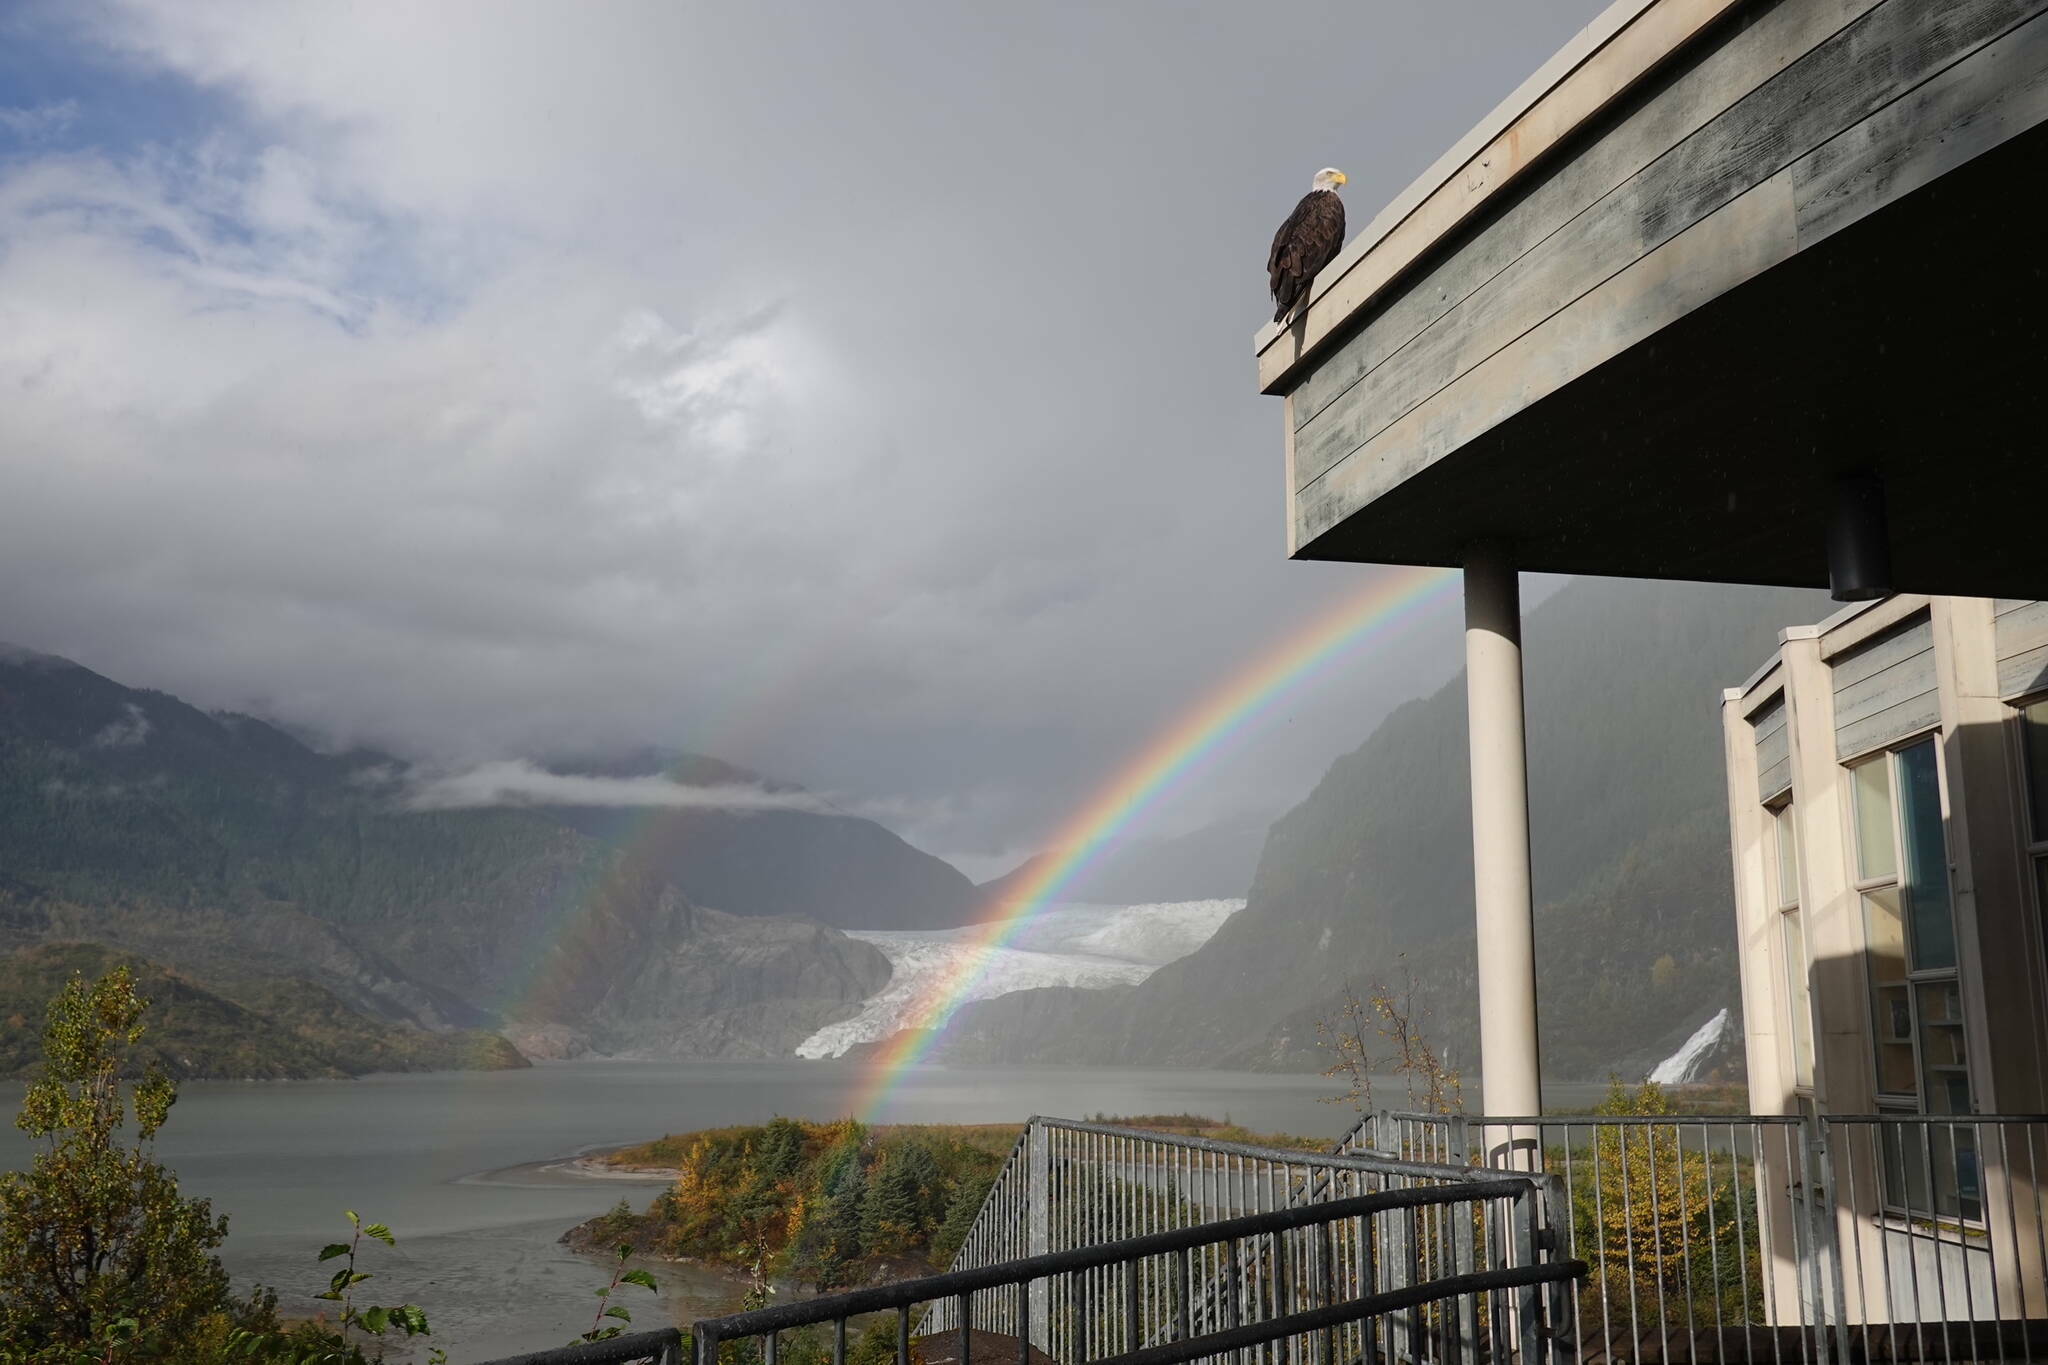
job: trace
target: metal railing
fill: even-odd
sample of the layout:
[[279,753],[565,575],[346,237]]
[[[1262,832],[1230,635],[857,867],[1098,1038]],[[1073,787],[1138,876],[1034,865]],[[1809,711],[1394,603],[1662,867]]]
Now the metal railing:
[[[1485,1292],[1451,1291],[1390,1315],[1385,1295],[1563,1260],[1586,1267],[1576,1289],[1555,1289],[1540,1308],[1550,1350],[1573,1365],[1733,1362],[2048,1360],[2048,1116],[1585,1115],[1499,1118],[1383,1111],[1366,1116],[1332,1153],[1295,1152],[1057,1119],[1033,1119],[996,1178],[950,1270],[988,1274],[1014,1289],[1017,1264],[1077,1251],[1089,1254],[1025,1281],[1027,1293],[892,1288],[904,1305],[897,1332],[904,1342],[972,1328],[957,1354],[965,1365],[978,1338],[1028,1339],[1034,1358],[1164,1365],[1227,1349],[1241,1365],[1399,1365],[1402,1361],[1504,1359],[1527,1319]],[[1529,1181],[1525,1198],[1428,1199],[1368,1218],[1321,1220],[1341,1200],[1454,1190],[1493,1176]],[[1129,1243],[1245,1219],[1309,1211],[1310,1223],[1190,1243],[1185,1253],[1129,1253]],[[601,1365],[642,1358],[621,1339],[610,1354],[522,1356],[529,1365]],[[1358,1315],[1336,1325],[1329,1357],[1300,1316],[1344,1306]]]
[[[791,1348],[784,1335],[830,1326],[832,1365],[846,1365],[849,1322],[864,1315],[894,1313],[896,1365],[912,1365],[913,1313],[919,1306],[945,1306],[944,1322],[928,1311],[914,1337],[969,1365],[977,1351],[1020,1363],[1046,1358],[1064,1364],[1172,1365],[1227,1356],[1231,1361],[1348,1362],[1548,1360],[1553,1293],[1586,1269],[1553,1256],[1543,1235],[1542,1178],[1522,1175],[1474,1179],[1469,1171],[1462,1182],[1405,1187],[1291,1206],[1057,1251],[698,1322],[692,1328],[696,1365],[719,1365],[721,1349],[740,1341],[744,1360],[780,1365]],[[1490,1266],[1480,1266],[1476,1242],[1437,1274],[1425,1274],[1413,1253],[1428,1217],[1442,1213],[1469,1227],[1484,1219],[1508,1244]],[[1197,1314],[1209,1276],[1227,1280],[1219,1318],[1205,1328]],[[823,1357],[817,1341],[804,1341],[804,1358]]]
[[[1571,1212],[1564,1221],[1566,1254],[1587,1261],[1590,1276],[1572,1306],[1566,1333],[1579,1360],[1814,1360],[1825,1356],[1824,1318],[1800,1311],[1804,1302],[1823,1302],[1823,1215],[1804,1201],[1773,1225],[1795,1242],[1793,1282],[1766,1272],[1771,1237],[1772,1170],[1796,1171],[1800,1188],[1812,1188],[1811,1152],[1797,1117],[1753,1116],[1470,1117],[1385,1113],[1368,1116],[1345,1143],[1503,1170],[1544,1170],[1562,1181]],[[1771,1331],[1780,1324],[1803,1329],[1788,1333]]]
[[1567,1330],[1579,1361],[1844,1360],[1853,1357],[1936,1360],[2048,1357],[2048,1116],[1761,1116],[1757,1115],[1473,1117],[1384,1112],[1366,1116],[1339,1150],[1378,1150],[1409,1158],[1507,1171],[1542,1169],[1563,1181],[1570,1205],[1565,1253],[1590,1265]]
[[499,1359],[488,1365],[684,1365],[684,1337],[679,1328],[670,1328],[626,1335],[600,1342],[578,1344]]
[[[959,1272],[1017,1259],[1379,1192],[1461,1184],[1473,1179],[1470,1168],[1357,1152],[1290,1151],[1062,1119],[1033,1118],[998,1178],[950,1267]],[[1242,1285],[1269,1283],[1281,1265],[1306,1253],[1264,1238],[1232,1248],[1213,1247],[1196,1261],[1196,1289],[1183,1309],[1174,1295],[1178,1282],[1171,1267],[1139,1266],[1141,1312],[1137,1337],[1125,1339],[1125,1324],[1099,1310],[1120,1287],[1104,1268],[1046,1284],[1023,1310],[1005,1302],[990,1307],[984,1326],[1014,1335],[1019,1311],[1028,1312],[1031,1339],[1057,1360],[1077,1360],[1167,1342],[1178,1332],[1208,1333],[1231,1325]],[[1402,1259],[1403,1282],[1441,1277],[1456,1268],[1488,1269],[1514,1264],[1510,1235],[1494,1210],[1481,1205],[1467,1218],[1438,1205],[1417,1216],[1415,1227],[1383,1230],[1392,1241],[1363,1248],[1365,1263],[1392,1255]],[[1564,1216],[1563,1184],[1538,1175],[1533,1217],[1545,1238]],[[921,1334],[957,1328],[952,1305],[941,1302],[917,1326]],[[1249,1351],[1247,1365],[1281,1365],[1274,1348]],[[1357,1281],[1360,1252],[1353,1248],[1341,1274]],[[1468,1320],[1451,1326],[1472,1338],[1479,1324]],[[1370,1292],[1362,1281],[1346,1294]]]
[[1834,1288],[1861,1351],[1978,1360],[1987,1344],[2014,1360],[2048,1354],[2048,1120],[2037,1116],[1881,1116],[1820,1118],[1822,1201],[1833,1209],[1841,1281]]

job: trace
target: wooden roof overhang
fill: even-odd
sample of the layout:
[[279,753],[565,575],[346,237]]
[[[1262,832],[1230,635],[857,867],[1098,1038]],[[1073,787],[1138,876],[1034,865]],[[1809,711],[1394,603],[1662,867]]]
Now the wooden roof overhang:
[[1826,523],[1843,475],[1874,474],[1883,487],[1896,587],[1905,591],[2017,597],[2048,591],[2048,0],[1621,0],[1363,231],[1319,277],[1309,310],[1288,329],[1265,327],[1257,337],[1261,389],[1286,397],[1290,553],[1301,558],[1457,566],[1477,541],[1505,542],[1525,570],[1826,587]]

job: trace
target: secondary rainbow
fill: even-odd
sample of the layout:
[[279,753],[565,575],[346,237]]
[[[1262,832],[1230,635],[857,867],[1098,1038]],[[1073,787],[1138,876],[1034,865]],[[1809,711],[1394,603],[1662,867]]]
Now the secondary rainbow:
[[972,994],[993,957],[1019,930],[1165,794],[1281,699],[1333,663],[1435,602],[1453,596],[1458,576],[1442,569],[1393,569],[1376,574],[1363,589],[1258,656],[1256,661],[1201,698],[1129,761],[1070,818],[1049,843],[1053,851],[977,925],[969,947],[917,1002],[901,1031],[875,1052],[858,1113],[872,1119],[898,1077],[921,1059],[947,1021]]

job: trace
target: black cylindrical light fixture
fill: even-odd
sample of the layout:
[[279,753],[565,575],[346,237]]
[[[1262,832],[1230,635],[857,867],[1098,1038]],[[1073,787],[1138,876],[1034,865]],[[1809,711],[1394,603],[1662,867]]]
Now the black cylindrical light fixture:
[[1889,595],[1894,591],[1883,487],[1876,475],[1865,473],[1841,477],[1834,486],[1827,541],[1830,588],[1833,600],[1847,602],[1875,600]]

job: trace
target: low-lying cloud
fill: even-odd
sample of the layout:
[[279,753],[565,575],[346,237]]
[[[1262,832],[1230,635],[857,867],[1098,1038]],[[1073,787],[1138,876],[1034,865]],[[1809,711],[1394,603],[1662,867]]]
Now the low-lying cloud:
[[412,782],[402,802],[414,811],[538,805],[623,808],[639,807],[803,811],[815,813],[847,813],[818,795],[800,790],[774,790],[754,784],[687,785],[659,775],[613,777],[555,773],[520,759],[485,763],[460,772]]
[[152,729],[151,721],[136,703],[124,703],[122,714],[95,734],[91,742],[92,747],[104,749],[130,748],[143,745]]

